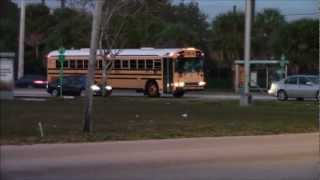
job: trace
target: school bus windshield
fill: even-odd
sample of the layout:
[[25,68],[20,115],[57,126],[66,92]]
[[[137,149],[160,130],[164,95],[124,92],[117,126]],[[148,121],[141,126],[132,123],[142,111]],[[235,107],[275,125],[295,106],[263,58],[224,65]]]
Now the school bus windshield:
[[180,59],[176,60],[175,66],[175,70],[180,73],[193,72],[199,72],[203,70],[203,59],[199,58],[182,58],[184,59]]

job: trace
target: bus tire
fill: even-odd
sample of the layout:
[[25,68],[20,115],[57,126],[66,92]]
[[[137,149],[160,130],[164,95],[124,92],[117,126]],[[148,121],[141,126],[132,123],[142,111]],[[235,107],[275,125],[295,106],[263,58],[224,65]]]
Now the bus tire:
[[159,95],[159,89],[157,83],[154,81],[148,81],[146,87],[146,92],[149,97],[158,97]]
[[182,90],[176,90],[173,94],[173,95],[175,98],[179,98],[183,97],[184,93],[186,93]]

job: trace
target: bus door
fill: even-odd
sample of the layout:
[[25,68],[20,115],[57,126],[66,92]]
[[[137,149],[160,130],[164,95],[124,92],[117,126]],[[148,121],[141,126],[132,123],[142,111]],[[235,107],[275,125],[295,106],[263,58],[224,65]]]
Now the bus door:
[[163,89],[164,93],[171,93],[172,91],[173,75],[173,60],[169,58],[164,58],[163,61]]

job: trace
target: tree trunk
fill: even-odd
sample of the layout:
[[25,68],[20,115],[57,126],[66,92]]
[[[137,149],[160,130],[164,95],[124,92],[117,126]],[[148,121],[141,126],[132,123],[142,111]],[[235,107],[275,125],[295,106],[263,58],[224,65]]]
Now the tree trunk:
[[93,93],[91,89],[91,84],[92,86],[95,72],[96,55],[97,51],[98,41],[100,30],[101,21],[102,7],[104,3],[104,1],[96,1],[95,13],[93,19],[92,30],[91,34],[90,51],[88,67],[87,81],[86,86],[85,110],[85,116],[84,123],[83,132],[88,133],[90,132],[91,128],[91,118],[93,102]]
[[104,58],[102,62],[102,82],[103,88],[102,95],[104,96],[106,95],[106,91],[105,86],[107,85],[106,80],[107,82],[107,74],[106,70],[107,72],[106,62],[107,58]]

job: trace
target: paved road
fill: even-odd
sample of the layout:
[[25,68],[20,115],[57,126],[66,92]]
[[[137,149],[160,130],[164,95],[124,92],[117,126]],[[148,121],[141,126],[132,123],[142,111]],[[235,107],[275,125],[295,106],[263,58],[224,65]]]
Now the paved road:
[[14,146],[1,146],[1,175],[3,180],[16,179],[35,180],[39,179],[48,180],[80,180],[89,179],[118,180],[229,180],[318,180],[319,175],[318,156],[318,134],[299,134],[295,135],[284,135],[240,137],[201,138],[170,140],[154,140],[74,144],[49,144]]
[[[205,92],[189,92],[185,94],[185,97],[192,98],[197,98],[205,100],[237,100],[239,99],[239,95],[233,93],[227,92],[228,93],[220,92],[209,92],[203,91]],[[50,97],[50,93],[49,95],[45,90],[46,89],[15,89],[14,94],[17,97],[41,97],[43,98]],[[141,93],[136,93],[135,91],[121,90],[114,90],[112,94],[112,96],[143,96],[143,94]],[[253,98],[257,100],[276,100],[276,98],[265,94],[258,93],[254,93]],[[164,95],[161,97],[171,97],[171,95]]]

